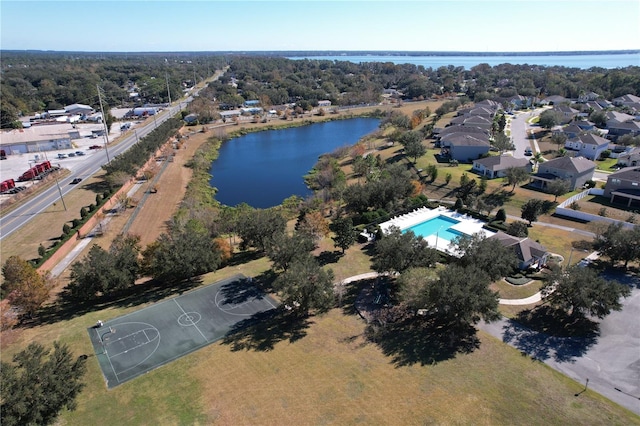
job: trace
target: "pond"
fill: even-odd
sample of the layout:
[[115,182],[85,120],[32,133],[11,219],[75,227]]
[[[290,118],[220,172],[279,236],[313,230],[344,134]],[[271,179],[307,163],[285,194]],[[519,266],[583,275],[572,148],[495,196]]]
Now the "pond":
[[320,155],[332,152],[339,147],[353,145],[364,136],[377,130],[381,120],[373,118],[355,118],[318,123],[300,127],[252,133],[224,142],[219,151],[219,158],[214,161],[210,170],[212,177],[210,184],[217,189],[216,200],[225,205],[235,206],[243,202],[257,208],[267,208],[281,204],[283,200],[293,195],[304,197],[313,194],[305,185],[303,178],[316,163]]

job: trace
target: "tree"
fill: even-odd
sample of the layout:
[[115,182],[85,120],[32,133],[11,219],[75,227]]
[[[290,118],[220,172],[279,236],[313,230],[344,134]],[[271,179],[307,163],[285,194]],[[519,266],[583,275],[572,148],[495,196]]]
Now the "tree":
[[315,246],[316,246],[322,238],[328,235],[329,231],[329,225],[327,219],[318,211],[311,211],[309,212],[302,212],[303,214],[296,224],[295,229],[299,232],[310,236]]
[[290,268],[281,274],[274,282],[274,289],[279,292],[283,304],[291,309],[295,309],[301,316],[308,316],[310,309],[320,313],[328,311],[334,304],[334,298],[333,282],[334,278],[332,270],[323,270],[314,258],[309,255],[300,258],[291,264]]
[[546,189],[548,193],[554,195],[554,202],[557,202],[557,197],[565,194],[571,190],[571,182],[567,179],[555,179],[548,183]]
[[529,177],[529,173],[526,169],[518,167],[510,167],[505,170],[505,176],[508,184],[513,185],[511,191],[512,192],[514,191],[516,186],[521,182],[525,181]]
[[339,247],[342,251],[342,253],[356,242],[357,236],[357,232],[353,226],[352,218],[345,217],[347,218],[338,218],[333,221],[330,228],[334,232],[335,236],[332,238],[334,242],[334,247]]
[[[405,277],[401,276],[400,286],[404,289],[400,294],[408,305],[416,309],[425,309],[432,315],[437,317],[454,327],[475,324],[481,319],[489,322],[501,318],[498,309],[498,293],[489,290],[490,279],[485,272],[473,266],[464,267],[456,264],[451,264],[439,272],[437,280],[431,279],[423,274],[410,273]],[[409,292],[406,288],[413,285],[419,286],[416,291]]]
[[559,132],[555,132],[551,137],[552,142],[553,142],[557,145],[559,150],[565,143],[567,139],[567,135],[565,133]]
[[217,269],[221,262],[221,255],[218,247],[214,240],[198,221],[191,219],[185,225],[173,227],[168,233],[161,234],[157,241],[147,246],[142,254],[146,272],[155,278],[170,282],[176,282],[188,279]]
[[546,110],[540,114],[538,123],[542,128],[549,129],[559,124],[560,120],[556,111],[550,110]]
[[430,267],[436,264],[438,255],[435,249],[429,247],[425,239],[416,235],[410,231],[404,233],[398,228],[392,226],[384,237],[376,242],[375,249],[376,253],[374,258],[373,267],[377,272],[396,272],[401,273],[409,268],[422,267]]
[[521,218],[528,221],[530,227],[532,224],[532,222],[536,221],[538,217],[543,211],[543,204],[542,200],[536,199],[529,199],[521,208]]
[[631,293],[630,288],[615,281],[600,277],[595,270],[587,267],[574,266],[570,266],[564,270],[557,268],[550,274],[546,283],[542,290],[543,300],[553,306],[564,310],[571,316],[584,316],[588,315],[595,316],[601,319],[610,314],[612,310],[618,311],[622,309],[621,298],[628,297]]
[[518,237],[524,238],[528,237],[528,228],[527,224],[521,221],[515,221],[508,224],[506,231],[507,234]]
[[308,255],[314,248],[314,244],[310,236],[303,233],[297,232],[290,236],[285,232],[275,234],[266,249],[266,254],[273,263],[274,268],[278,268],[287,271],[291,264],[300,258]]
[[138,258],[140,251],[139,236],[120,235],[114,240],[108,251],[103,249],[97,245],[93,245],[85,258],[71,265],[70,283],[68,289],[71,296],[77,299],[93,299],[100,295],[110,294],[133,286],[139,275],[140,269]]
[[421,140],[417,141],[412,141],[404,145],[405,155],[410,158],[413,158],[413,162],[416,163],[417,159],[418,158],[424,155],[427,151],[426,147],[423,144]]
[[241,215],[238,222],[238,235],[242,238],[241,249],[245,249],[248,247],[254,247],[261,251],[264,251],[273,235],[283,232],[286,228],[286,220],[277,211],[268,209],[264,210],[261,209],[249,211]]
[[39,344],[33,342],[24,350],[13,356],[13,364],[1,361],[0,381],[3,392],[1,408],[3,425],[7,426],[18,425],[45,425],[54,423],[59,412],[63,409],[74,410],[76,406],[75,399],[84,386],[82,379],[86,370],[86,356],[81,356],[74,360],[67,345],[54,341],[53,346],[53,353]]
[[507,218],[506,212],[504,208],[500,208],[496,213],[495,219],[496,221],[505,222]]
[[625,229],[622,223],[618,222],[614,222],[598,232],[594,238],[594,248],[602,254],[610,259],[613,265],[619,261],[623,261],[625,269],[629,261],[640,260],[640,225],[636,225],[631,229]]
[[495,135],[492,145],[501,152],[510,151],[516,149],[510,138],[501,131]]
[[471,235],[464,234],[455,238],[453,242],[458,253],[462,254],[456,262],[463,267],[469,267],[474,266],[486,273],[490,280],[494,281],[510,274],[517,268],[518,261],[514,251],[510,248],[503,245],[498,239],[492,238],[487,238],[482,232]]
[[31,264],[17,256],[12,256],[7,259],[2,269],[4,280],[2,287],[2,294],[5,295],[10,304],[18,309],[27,316],[31,317],[47,299],[49,295],[49,289],[51,286],[49,273],[41,275]]

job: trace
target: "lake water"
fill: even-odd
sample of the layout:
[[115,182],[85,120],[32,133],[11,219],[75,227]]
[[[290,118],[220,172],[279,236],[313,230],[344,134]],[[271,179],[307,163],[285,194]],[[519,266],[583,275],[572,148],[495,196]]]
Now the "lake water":
[[370,62],[390,62],[396,64],[403,64],[407,63],[434,69],[447,65],[461,66],[467,69],[485,62],[491,66],[507,63],[514,64],[524,64],[550,66],[561,66],[585,69],[593,67],[599,67],[608,69],[621,68],[629,66],[640,66],[640,53],[616,53],[614,54],[603,54],[543,55],[539,54],[535,55],[480,55],[476,56],[462,55],[423,56],[381,55],[355,55],[321,56],[292,57],[288,59],[310,59],[319,60],[346,61],[355,63]]
[[210,185],[218,189],[216,200],[225,205],[234,206],[244,202],[256,208],[266,208],[278,205],[285,199],[293,195],[304,197],[312,194],[304,182],[303,176],[307,174],[316,163],[320,155],[332,152],[339,147],[355,144],[362,137],[378,129],[380,120],[373,118],[356,118],[326,122],[286,129],[252,133],[224,142],[220,149],[218,159],[212,164]]

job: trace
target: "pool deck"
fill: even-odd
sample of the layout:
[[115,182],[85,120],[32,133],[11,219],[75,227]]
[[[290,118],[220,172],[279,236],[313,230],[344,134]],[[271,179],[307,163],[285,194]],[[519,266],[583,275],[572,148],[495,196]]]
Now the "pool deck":
[[[451,218],[459,222],[449,228],[467,235],[472,235],[479,232],[488,237],[495,234],[483,228],[485,222],[466,215],[464,215],[441,206],[435,209],[431,209],[424,207],[415,210],[407,214],[395,217],[381,224],[380,227],[386,234],[393,225],[403,230],[440,216]],[[425,237],[430,246],[452,255],[456,255],[455,249],[449,241],[441,238],[436,234]]]

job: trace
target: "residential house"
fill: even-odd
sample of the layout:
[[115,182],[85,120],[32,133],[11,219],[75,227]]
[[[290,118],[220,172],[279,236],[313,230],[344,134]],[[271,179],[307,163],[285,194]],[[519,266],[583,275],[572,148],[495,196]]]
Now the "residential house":
[[567,137],[567,139],[571,139],[576,138],[581,134],[583,133],[583,131],[575,122],[567,125],[557,130],[558,131],[554,130],[554,133],[564,133]]
[[472,170],[481,175],[491,179],[505,176],[508,168],[524,168],[529,174],[532,170],[532,164],[527,158],[516,158],[508,154],[497,156],[491,156],[475,160],[473,162]]
[[640,97],[631,94],[627,94],[613,99],[613,104],[617,106],[627,106],[631,104],[640,104]]
[[619,137],[624,135],[629,134],[634,137],[640,135],[640,123],[636,121],[619,122],[611,120],[613,121],[607,122],[608,135],[610,135],[611,139],[615,140]]
[[555,105],[566,104],[570,103],[570,100],[562,96],[558,95],[553,95],[545,98],[541,100],[541,103],[547,105]]
[[595,162],[583,157],[570,157],[566,156],[556,158],[539,164],[537,173],[531,175],[531,180],[540,187],[544,189],[549,182],[558,179],[564,179],[569,181],[572,190],[583,187],[586,182],[592,179],[596,166]]
[[198,122],[198,115],[194,113],[193,113],[186,115],[183,120],[188,124],[194,124]]
[[493,119],[482,116],[476,115],[467,115],[453,118],[450,123],[452,125],[458,125],[467,126],[478,127],[489,130],[491,129],[493,123]]
[[571,122],[578,114],[577,110],[565,105],[554,105],[552,110],[557,113],[561,123],[564,124]]
[[569,139],[565,142],[565,148],[571,151],[576,156],[581,156],[591,160],[597,160],[600,156],[602,152],[608,149],[610,141],[609,140],[591,133],[585,133],[577,136],[577,137]]
[[549,253],[546,248],[539,243],[528,238],[516,237],[500,231],[488,238],[496,239],[506,247],[513,249],[519,262],[518,266],[520,270],[525,270],[529,268],[539,269],[545,265],[549,257]]
[[330,100],[319,100],[318,102],[318,106],[319,108],[323,108],[330,107],[332,104]]
[[534,102],[534,98],[530,97],[526,97],[522,95],[516,95],[506,100],[506,103],[511,106],[511,109],[524,109],[528,108],[532,106]]
[[488,138],[483,136],[465,133],[454,133],[440,139],[441,147],[441,155],[450,159],[462,162],[470,162],[488,153],[490,149],[490,144]]
[[627,207],[630,207],[634,201],[640,206],[640,167],[629,168],[631,169],[626,168],[609,175],[604,190],[604,197],[610,197],[610,201],[612,204],[617,196],[627,200]]
[[580,94],[577,101],[580,103],[585,103],[591,101],[596,101],[600,96],[600,95],[594,92],[590,92],[585,94]]
[[620,153],[617,158],[618,158],[617,164],[623,166],[627,167],[631,166],[631,167],[640,165],[640,147],[627,147],[624,152]]

